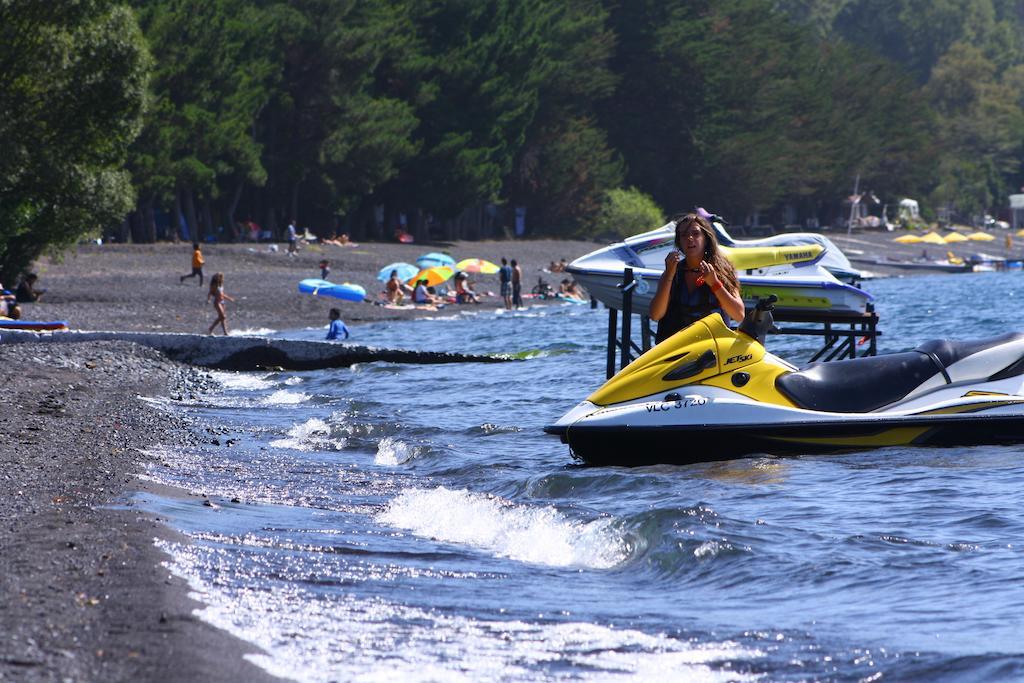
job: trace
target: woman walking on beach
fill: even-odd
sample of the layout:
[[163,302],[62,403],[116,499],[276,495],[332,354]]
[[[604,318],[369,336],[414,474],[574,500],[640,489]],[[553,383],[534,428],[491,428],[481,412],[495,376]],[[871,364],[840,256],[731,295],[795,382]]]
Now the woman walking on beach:
[[218,317],[210,326],[208,333],[212,335],[214,330],[219,322],[222,327],[225,337],[228,333],[226,322],[226,310],[224,300],[234,302],[235,300],[224,292],[223,282],[224,280],[224,274],[218,272],[212,276],[207,299],[208,304],[213,297],[213,304]]

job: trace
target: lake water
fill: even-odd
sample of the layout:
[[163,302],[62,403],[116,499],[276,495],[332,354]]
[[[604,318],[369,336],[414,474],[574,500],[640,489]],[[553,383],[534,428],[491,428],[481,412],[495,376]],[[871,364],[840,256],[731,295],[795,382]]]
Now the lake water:
[[[187,579],[206,604],[202,618],[264,648],[253,660],[274,674],[306,681],[361,680],[745,680],[1004,679],[1024,676],[1024,446],[941,449],[902,448],[791,458],[758,457],[685,467],[585,468],[574,465],[565,446],[541,430],[603,382],[607,311],[568,305],[508,314],[483,305],[455,318],[354,327],[355,343],[390,347],[520,354],[525,360],[498,364],[402,365],[381,363],[317,372],[214,373],[222,389],[159,408],[182,412],[208,425],[209,445],[184,452],[152,447],[162,462],[150,470],[153,479],[207,495],[211,503],[140,496],[141,504],[189,536],[191,544],[166,543],[172,570]],[[864,287],[877,296],[882,352],[900,351],[934,337],[975,338],[1023,329],[1024,274],[1017,272],[875,280]],[[814,341],[795,337],[769,337],[768,348],[798,363],[809,358]],[[292,338],[321,338],[323,329],[283,333]]]

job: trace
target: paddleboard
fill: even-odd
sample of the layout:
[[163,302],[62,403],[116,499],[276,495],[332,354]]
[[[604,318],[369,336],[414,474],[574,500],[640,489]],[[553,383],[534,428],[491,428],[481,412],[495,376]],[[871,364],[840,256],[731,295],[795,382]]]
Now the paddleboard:
[[0,329],[24,330],[29,331],[44,331],[63,330],[68,328],[67,321],[31,321],[7,319],[0,318]]
[[360,302],[364,300],[366,296],[365,289],[361,286],[349,283],[336,284],[322,279],[304,279],[298,283],[298,292],[321,296],[328,296],[344,300]]

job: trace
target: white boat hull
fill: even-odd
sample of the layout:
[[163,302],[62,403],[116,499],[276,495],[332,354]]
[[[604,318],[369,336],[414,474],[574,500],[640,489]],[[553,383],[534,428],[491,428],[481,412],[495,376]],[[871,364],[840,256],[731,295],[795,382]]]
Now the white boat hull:
[[[825,246],[826,252],[815,262],[793,265],[782,265],[738,272],[744,303],[749,308],[756,304],[758,298],[772,293],[779,297],[775,310],[781,313],[816,312],[851,315],[864,313],[874,297],[859,288],[840,281],[823,265],[829,248],[838,250],[827,239],[813,235],[791,235],[790,240],[819,237],[813,242]],[[625,267],[632,268],[637,285],[632,290],[632,312],[646,316],[664,268],[664,259],[673,245],[674,231],[671,225],[629,238],[576,259],[566,269],[597,300],[618,311],[623,309],[622,286]],[[747,246],[767,246],[771,244],[767,239],[747,242],[733,242],[736,248]],[[850,263],[843,256],[837,263]]]

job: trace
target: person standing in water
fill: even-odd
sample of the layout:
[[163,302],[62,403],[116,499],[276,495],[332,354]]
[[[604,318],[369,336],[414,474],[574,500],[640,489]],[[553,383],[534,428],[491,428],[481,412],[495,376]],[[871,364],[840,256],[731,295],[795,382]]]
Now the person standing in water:
[[512,310],[512,268],[509,266],[506,258],[501,257],[501,266],[499,269],[500,294],[503,298],[505,305],[505,309]]
[[218,323],[221,325],[224,335],[228,336],[228,331],[226,323],[226,310],[224,300],[234,302],[235,300],[224,292],[224,274],[218,272],[213,275],[208,293],[207,302],[209,303],[212,297],[217,317],[209,328],[208,333],[212,335],[214,330]]
[[518,310],[524,307],[521,293],[522,285],[522,271],[515,258],[511,262],[512,274],[511,278],[512,296],[512,306]]
[[330,326],[326,336],[327,340],[349,339],[350,334],[348,329],[340,318],[341,316],[339,308],[331,308],[329,312]]
[[180,283],[183,283],[184,279],[199,276],[199,286],[203,285],[204,276],[202,270],[205,261],[200,249],[200,245],[197,243],[192,243],[193,250],[191,266],[191,273],[180,277]]

